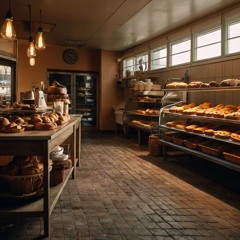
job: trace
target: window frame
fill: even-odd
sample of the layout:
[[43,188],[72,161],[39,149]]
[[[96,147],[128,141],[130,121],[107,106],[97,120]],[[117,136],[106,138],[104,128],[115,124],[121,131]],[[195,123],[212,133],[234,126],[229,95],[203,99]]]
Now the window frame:
[[[141,60],[137,58],[143,58],[144,60],[143,60],[147,67],[145,67],[147,68],[142,71],[145,72],[149,71],[149,51],[145,51],[145,52],[135,55],[134,60],[134,71],[140,71],[140,70],[139,66],[140,68],[139,60]],[[147,59],[144,59],[146,57]]]
[[225,55],[229,56],[230,55],[239,54],[240,52],[240,50],[235,52],[229,53],[229,40],[238,39],[240,39],[240,33],[239,36],[235,37],[229,38],[229,29],[230,25],[239,24],[240,24],[240,18],[239,18],[231,21],[226,21],[225,26],[225,39],[224,37],[225,45]]
[[[175,41],[170,42],[169,45],[169,67],[175,67],[177,66],[191,63],[191,58],[192,48],[191,43],[192,45],[192,40],[191,36],[189,37],[187,37],[179,39]],[[189,60],[189,61],[177,64],[172,65],[172,57],[180,54],[187,53],[188,51],[190,55]],[[186,42],[189,41],[190,41],[190,49],[188,50],[186,50],[179,52],[173,54],[172,51],[173,45],[175,45]]]
[[[193,37],[193,57],[192,62],[207,61],[211,59],[220,58],[222,55],[223,54],[222,49],[222,45],[223,43],[222,38],[222,34],[223,30],[221,25],[213,28],[207,29],[206,30],[195,33]],[[213,56],[201,59],[197,59],[197,51],[198,49],[219,44],[220,42],[220,55],[216,56]],[[213,31],[217,31],[220,30],[220,41],[200,46],[199,48],[197,45],[197,37],[200,36],[206,35],[215,32]]]
[[[167,68],[168,66],[168,48],[166,43],[165,45],[163,45],[151,50],[150,55],[150,69],[151,71]],[[159,67],[153,69],[152,67],[153,65],[153,61],[159,60],[159,62],[161,62],[161,58],[162,59],[166,59],[166,66],[162,67],[161,68],[161,63],[159,65]],[[159,56],[158,58],[154,58],[154,60],[152,57],[154,52],[156,52],[159,51]],[[166,56],[161,57],[160,51],[163,50],[166,49]]]
[[[130,71],[130,75],[131,75],[131,70],[134,71],[134,66],[135,68],[134,61],[134,57],[128,57],[130,58],[123,59],[122,74],[123,78],[127,78],[128,77],[127,74],[127,70],[128,70]],[[127,61],[130,61],[131,60],[133,61],[133,65],[130,65],[126,67],[125,65],[124,67],[124,63]]]

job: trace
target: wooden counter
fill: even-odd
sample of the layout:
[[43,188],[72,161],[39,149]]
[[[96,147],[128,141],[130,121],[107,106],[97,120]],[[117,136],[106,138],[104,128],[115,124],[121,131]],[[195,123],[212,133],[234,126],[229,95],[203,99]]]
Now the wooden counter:
[[[23,216],[34,216],[43,217],[44,227],[44,235],[45,237],[49,236],[50,230],[50,215],[54,208],[61,193],[70,177],[75,178],[76,174],[76,166],[79,165],[80,158],[81,138],[81,116],[71,116],[70,122],[58,127],[54,130],[46,131],[26,131],[19,133],[0,133],[0,155],[11,155],[22,156],[35,155],[42,156],[44,168],[44,178],[43,176],[44,186],[43,197],[39,199],[26,204],[17,206],[13,205],[12,206],[1,204],[0,211],[1,216],[10,216],[14,215]],[[70,169],[65,171],[64,181],[59,185],[50,188],[50,175],[48,170],[49,162],[49,154],[54,148],[63,143],[68,143],[71,147],[71,158],[73,165]]]

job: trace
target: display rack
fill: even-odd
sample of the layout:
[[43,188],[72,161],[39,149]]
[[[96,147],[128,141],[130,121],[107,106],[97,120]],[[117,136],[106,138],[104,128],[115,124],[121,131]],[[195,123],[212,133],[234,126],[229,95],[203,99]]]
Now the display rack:
[[[183,152],[197,156],[204,159],[234,170],[240,172],[240,164],[228,161],[221,156],[217,157],[203,152],[198,149],[197,150],[188,148],[183,145],[179,145],[173,142],[167,141],[163,139],[163,135],[167,132],[172,131],[178,133],[183,133],[189,135],[196,136],[210,140],[221,142],[224,144],[229,144],[233,146],[239,146],[240,144],[239,142],[233,141],[228,139],[224,139],[211,136],[204,134],[200,134],[179,129],[172,127],[166,126],[167,121],[182,120],[187,120],[194,121],[202,123],[210,123],[214,125],[225,125],[231,127],[235,126],[236,129],[240,127],[240,120],[234,120],[223,118],[216,118],[212,117],[200,116],[192,114],[187,115],[180,113],[175,113],[168,110],[173,106],[180,106],[184,104],[183,100],[173,104],[162,107],[160,111],[159,120],[159,140],[163,145],[163,154],[165,159],[167,159],[167,154],[168,150],[167,146],[177,149]],[[233,91],[240,90],[240,87],[216,87],[212,88],[206,88],[186,89],[188,88],[182,89],[163,89],[162,91],[167,92],[165,93],[172,92],[210,92]]]
[[124,133],[127,138],[130,134],[131,129],[137,132],[138,143],[140,144],[144,143],[144,135],[148,135],[152,133],[157,133],[158,129],[158,123],[159,113],[161,106],[161,99],[164,94],[162,91],[133,91],[133,92],[127,101],[125,107],[123,115],[123,121]]

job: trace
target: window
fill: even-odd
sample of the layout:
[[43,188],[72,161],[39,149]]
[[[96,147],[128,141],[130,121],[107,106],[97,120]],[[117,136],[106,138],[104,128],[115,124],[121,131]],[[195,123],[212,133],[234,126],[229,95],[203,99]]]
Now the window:
[[151,51],[151,70],[161,69],[162,68],[166,68],[167,66],[167,47],[163,46],[165,47],[162,47],[155,49]]
[[123,60],[123,77],[129,77],[133,74],[134,70],[134,58],[131,58]]
[[206,59],[217,57],[221,56],[221,28],[219,27],[216,29],[205,32],[200,33],[195,35],[195,59],[196,61]]
[[186,63],[190,62],[190,60],[191,40],[189,39],[184,39],[186,40],[179,41],[171,44],[170,47],[170,58],[171,62],[170,65],[172,66]]
[[235,52],[240,52],[240,21],[236,21],[238,22],[232,22],[227,24],[227,38],[226,42],[227,46],[226,53],[228,54],[237,53]]
[[148,70],[148,53],[144,53],[135,57],[135,71],[139,71],[139,70],[143,71],[143,72]]

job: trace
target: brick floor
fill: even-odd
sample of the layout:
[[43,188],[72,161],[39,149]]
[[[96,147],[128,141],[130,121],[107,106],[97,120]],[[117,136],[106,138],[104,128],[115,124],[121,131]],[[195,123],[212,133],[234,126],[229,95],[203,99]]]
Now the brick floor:
[[[147,148],[138,146],[135,140],[108,133],[101,134],[85,133],[82,138],[81,166],[77,171],[77,178],[69,181],[56,206],[51,216],[51,236],[47,239],[58,240],[151,240],[171,240],[208,240],[240,239],[240,195],[213,181],[172,161],[165,161],[160,157],[148,156]],[[8,219],[1,223],[0,239],[37,239],[43,231],[42,218],[29,218],[24,220]]]

